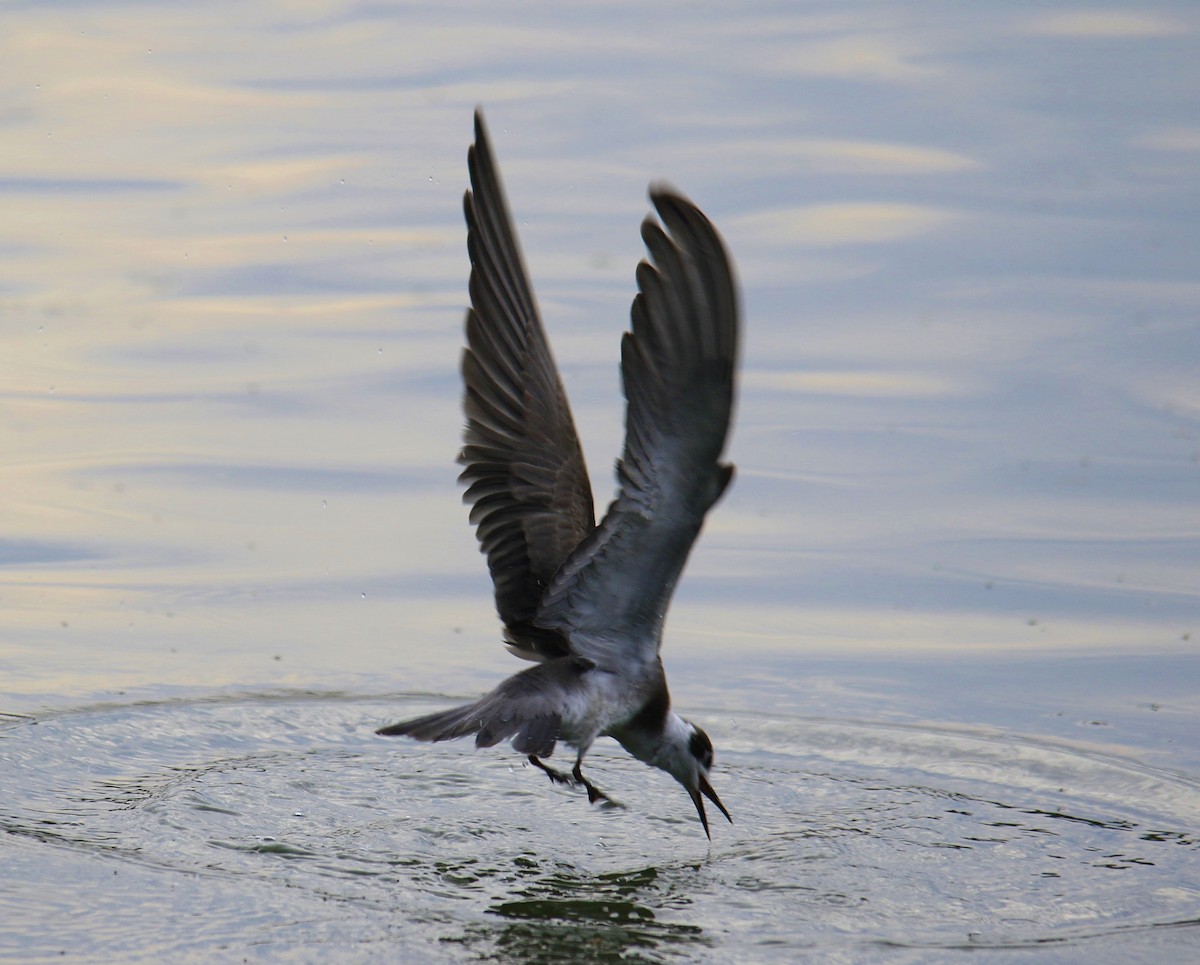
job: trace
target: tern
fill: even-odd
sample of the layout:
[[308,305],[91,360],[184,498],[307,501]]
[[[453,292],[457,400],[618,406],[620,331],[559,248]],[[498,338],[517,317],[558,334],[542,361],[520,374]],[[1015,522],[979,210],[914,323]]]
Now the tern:
[[[704,730],[673,713],[660,651],[667,606],[707,513],[733,478],[733,465],[721,462],[733,405],[739,326],[738,296],[729,257],[713,224],[689,200],[666,185],[653,184],[648,193],[661,223],[647,215],[640,232],[650,257],[638,264],[630,330],[621,339],[621,366],[626,406],[624,451],[615,467],[619,491],[597,526],[589,480],[571,412],[535,301],[481,111],[477,110],[464,205],[471,265],[462,370],[466,422],[460,481],[494,585],[495,601],[509,651],[536,664],[510,677],[474,703],[383,727],[377,734],[441,742],[474,734],[477,747],[490,747],[507,740],[555,782],[583,786],[591,803],[611,800],[582,774],[582,760],[598,736],[614,737],[632,756],[671,775],[686,789],[711,840],[705,797],[733,822],[709,781],[714,747]],[[578,751],[570,775],[545,764],[560,740]]]

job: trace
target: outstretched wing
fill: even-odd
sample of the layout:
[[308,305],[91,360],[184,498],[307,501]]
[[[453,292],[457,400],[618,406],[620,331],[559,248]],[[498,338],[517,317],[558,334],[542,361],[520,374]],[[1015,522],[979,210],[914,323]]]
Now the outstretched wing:
[[481,113],[475,112],[475,142],[468,155],[471,189],[464,196],[471,267],[470,286],[471,307],[466,316],[467,345],[462,360],[466,424],[460,481],[469,485],[464,496],[494,583],[496,605],[512,650],[527,659],[543,660],[568,654],[565,638],[554,629],[535,626],[533,620],[547,586],[567,557],[595,527],[593,501],[585,464],[567,399],[536,307]]
[[676,583],[707,512],[732,479],[733,466],[720,463],[732,411],[738,336],[738,303],[729,258],[713,225],[691,202],[667,187],[657,186],[650,195],[666,230],[649,217],[643,222],[642,236],[651,257],[636,269],[639,292],[632,305],[632,329],[622,340],[622,367],[627,407],[625,448],[616,470],[620,489],[599,527],[571,554],[548,589],[537,616],[538,625],[568,637],[572,652],[604,666],[618,660],[654,658],[659,648],[663,621]]

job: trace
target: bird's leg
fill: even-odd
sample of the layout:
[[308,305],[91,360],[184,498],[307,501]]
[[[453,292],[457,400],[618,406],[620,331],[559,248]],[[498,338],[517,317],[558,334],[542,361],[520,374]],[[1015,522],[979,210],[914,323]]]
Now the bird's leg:
[[597,788],[583,776],[581,769],[581,758],[577,759],[572,771],[569,775],[549,766],[534,755],[529,755],[528,759],[531,764],[545,772],[553,783],[582,786],[586,789],[590,803],[595,803],[602,800],[613,806],[618,805],[609,796]]
[[552,782],[562,784],[570,784],[575,783],[570,775],[565,774],[547,765],[534,755],[529,755],[528,759],[531,764],[542,770],[548,775]]
[[593,804],[599,800],[603,800],[610,803],[614,803],[608,795],[601,791],[588,781],[583,775],[581,769],[582,755],[575,762],[572,774],[575,782],[586,788],[588,794],[589,802]]

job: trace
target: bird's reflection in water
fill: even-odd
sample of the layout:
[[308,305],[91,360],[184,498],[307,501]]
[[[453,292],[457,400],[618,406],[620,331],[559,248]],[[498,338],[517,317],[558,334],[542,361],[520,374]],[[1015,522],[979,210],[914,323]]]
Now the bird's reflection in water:
[[676,955],[680,946],[694,946],[693,954],[703,954],[702,947],[712,944],[701,928],[693,924],[663,920],[663,908],[690,903],[683,892],[672,896],[674,875],[666,875],[653,866],[633,871],[591,875],[556,866],[548,872],[532,859],[518,859],[525,864],[523,879],[514,887],[511,896],[492,903],[487,912],[499,919],[495,926],[474,927],[462,940],[471,945],[484,944],[503,960],[530,963],[589,962],[657,962]]

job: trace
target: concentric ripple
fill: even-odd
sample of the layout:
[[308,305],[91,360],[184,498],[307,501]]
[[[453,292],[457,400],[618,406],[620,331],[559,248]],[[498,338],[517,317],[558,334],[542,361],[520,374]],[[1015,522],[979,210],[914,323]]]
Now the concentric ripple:
[[88,949],[102,957],[141,960],[254,946],[306,957],[374,945],[405,948],[406,962],[496,956],[528,961],[688,960],[791,961],[799,949],[901,948],[946,950],[1058,947],[1141,931],[1197,927],[1200,911],[1200,789],[1183,777],[1089,750],[1014,737],[844,721],[698,714],[722,750],[713,781],[738,823],[714,823],[710,848],[681,788],[614,749],[599,747],[591,759],[591,778],[626,807],[590,808],[582,794],[553,786],[511,752],[381,739],[371,733],[381,722],[446,704],[428,699],[292,695],[104,706],[10,723],[0,731],[0,768],[6,788],[0,808],[0,854],[10,871],[0,889],[0,917],[9,922],[0,949],[34,962]]

